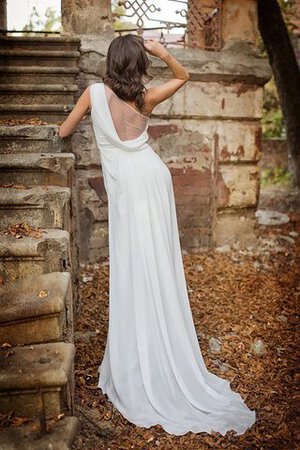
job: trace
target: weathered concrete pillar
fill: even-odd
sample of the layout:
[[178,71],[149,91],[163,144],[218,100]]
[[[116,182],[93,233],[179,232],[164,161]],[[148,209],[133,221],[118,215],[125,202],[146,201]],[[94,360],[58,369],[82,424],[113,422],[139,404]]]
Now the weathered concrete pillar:
[[4,29],[3,30],[7,29],[7,1],[5,0],[0,0],[0,29]]
[[257,0],[222,0],[222,45],[223,49],[227,49],[237,43],[246,43],[256,47],[258,35],[257,4]]
[[[177,53],[179,59],[188,69],[192,78],[173,98],[156,108],[157,113],[170,111],[168,125],[164,124],[159,133],[160,123],[152,130],[156,143],[173,174],[182,244],[188,251],[197,251],[202,247],[236,243],[242,245],[254,243],[256,239],[255,230],[255,212],[258,201],[260,182],[258,163],[261,156],[261,128],[260,121],[263,103],[263,86],[271,76],[271,71],[267,61],[259,57],[256,52],[256,45],[258,36],[256,0],[223,0],[221,7],[221,52],[187,50],[181,55]],[[216,2],[211,0],[205,2],[194,0],[190,1],[189,28],[195,31],[195,19],[200,11],[209,14]],[[189,41],[196,40],[198,45],[205,46],[205,32],[200,30]],[[169,144],[169,150],[164,142]],[[203,2],[207,7],[202,8]]]
[[107,31],[107,29],[111,29],[111,4],[110,0],[61,0],[62,18],[62,25],[65,34],[78,35],[98,35],[98,36]]
[[[190,74],[190,80],[172,97],[159,105],[153,110],[148,130],[150,138],[149,142],[168,166],[172,173],[181,243],[183,249],[193,252],[227,243],[231,244],[248,245],[255,242],[255,213],[258,200],[260,181],[258,162],[261,156],[261,118],[263,102],[263,86],[271,76],[271,70],[266,60],[256,54],[257,27],[256,0],[222,0],[222,47],[220,52],[195,49],[169,48],[170,52],[186,67]],[[73,146],[76,156],[78,187],[80,197],[81,259],[94,261],[108,252],[107,200],[101,175],[100,156],[93,137],[91,122],[89,115],[82,123],[73,137]],[[101,31],[98,36],[84,35],[80,65],[80,84],[82,89],[91,82],[100,81],[105,69],[105,60],[107,48],[114,34]],[[147,87],[161,84],[173,76],[164,62],[157,58],[152,58],[151,74],[155,77]],[[98,178],[99,198],[89,179]],[[105,12],[103,16],[104,26],[99,25],[99,30],[109,29]]]
[[[257,204],[260,184],[258,162],[261,156],[261,126],[260,121],[263,103],[263,85],[271,76],[270,69],[265,60],[252,54],[229,52],[216,52],[196,50],[171,50],[189,71],[191,77],[188,83],[172,97],[155,108],[149,131],[153,145],[169,167],[172,173],[177,206],[181,242],[184,249],[195,253],[201,248],[237,243],[249,245],[255,242],[255,212]],[[160,67],[159,76],[152,84],[160,84],[169,74],[169,69],[162,68],[163,64],[157,63]]]
[[[89,178],[101,177],[100,155],[93,137],[91,120],[89,115],[81,123],[71,140],[73,151],[76,157],[76,191],[78,195],[78,205],[79,215],[73,219],[77,221],[76,233],[81,260],[95,261],[100,255],[108,255],[107,208],[107,200],[105,192],[101,201],[89,183]],[[111,40],[115,37],[112,25],[111,0],[62,0],[62,18],[63,34],[81,38],[79,65],[80,72],[77,81],[80,88],[78,95],[92,82],[98,80],[104,71],[107,49]]]

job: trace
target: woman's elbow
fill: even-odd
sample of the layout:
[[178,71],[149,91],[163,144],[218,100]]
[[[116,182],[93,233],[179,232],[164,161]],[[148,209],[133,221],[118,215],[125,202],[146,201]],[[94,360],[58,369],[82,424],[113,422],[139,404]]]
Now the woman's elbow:
[[71,134],[69,133],[68,133],[64,126],[63,127],[63,123],[59,128],[58,131],[58,135],[60,138],[64,138],[69,136]]

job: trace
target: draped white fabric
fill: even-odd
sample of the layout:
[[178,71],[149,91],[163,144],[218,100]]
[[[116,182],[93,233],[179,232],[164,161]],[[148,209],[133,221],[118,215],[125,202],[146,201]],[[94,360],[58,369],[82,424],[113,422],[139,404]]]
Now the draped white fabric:
[[[98,386],[125,418],[138,426],[145,427],[160,424],[169,434],[182,435],[190,431],[195,433],[217,431],[224,435],[230,429],[242,435],[255,421],[255,411],[249,409],[239,394],[231,390],[229,382],[208,371],[203,360],[190,308],[180,245],[171,173],[168,167],[148,144],[148,118],[117,97],[102,83],[93,83],[90,88],[92,108],[91,115],[95,137],[100,151],[104,183],[108,198],[109,222],[109,330],[103,359],[99,367],[99,379]],[[136,114],[135,130],[120,130],[122,122],[116,119],[118,113],[128,115],[127,126],[131,126],[133,114]],[[133,136],[139,126],[141,131],[135,138],[121,140],[119,136]]]

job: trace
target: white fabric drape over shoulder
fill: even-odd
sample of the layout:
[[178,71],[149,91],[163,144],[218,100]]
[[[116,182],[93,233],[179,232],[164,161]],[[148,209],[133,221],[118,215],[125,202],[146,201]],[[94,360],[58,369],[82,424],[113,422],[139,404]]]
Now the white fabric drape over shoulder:
[[242,435],[255,421],[255,412],[248,408],[240,395],[232,390],[228,381],[215,375],[207,370],[201,352],[190,308],[180,245],[171,173],[166,165],[148,143],[148,118],[120,99],[104,83],[94,83],[90,88],[92,108],[91,113],[94,132],[100,152],[105,187],[108,197],[109,223],[109,328],[104,356],[99,368],[99,381],[98,386],[125,418],[138,426],[145,427],[159,424],[170,434],[181,435],[191,431],[196,433],[217,431],[224,435],[230,429]]

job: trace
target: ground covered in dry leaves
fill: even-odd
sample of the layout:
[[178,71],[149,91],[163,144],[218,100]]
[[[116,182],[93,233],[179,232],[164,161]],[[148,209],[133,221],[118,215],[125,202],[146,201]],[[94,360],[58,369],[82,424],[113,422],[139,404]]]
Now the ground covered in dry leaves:
[[288,198],[284,192],[276,191],[261,197],[263,208],[274,207],[281,211],[285,208],[290,218],[289,223],[279,226],[258,226],[259,245],[254,248],[206,251],[196,255],[184,253],[183,257],[191,307],[201,349],[208,368],[217,375],[230,380],[232,389],[240,393],[250,408],[256,410],[258,419],[255,425],[242,436],[235,436],[234,432],[228,432],[227,435],[190,432],[183,436],[174,436],[165,432],[159,424],[148,429],[138,427],[128,421],[120,414],[97,386],[98,376],[97,370],[103,356],[108,328],[108,281],[109,273],[108,258],[102,258],[97,265],[81,267],[81,279],[80,294],[82,311],[77,323],[75,336],[76,346],[75,374],[76,378],[75,414],[80,418],[80,429],[73,446],[74,450],[96,450],[145,449],[250,450],[254,449],[273,450],[300,450],[300,436],[299,403],[300,399],[299,340],[300,250],[300,212],[298,200]]

